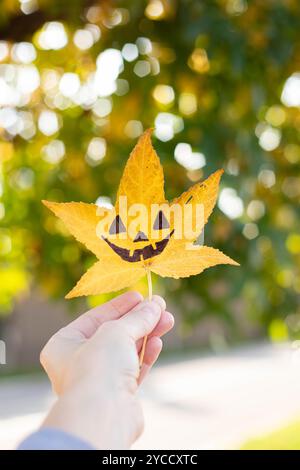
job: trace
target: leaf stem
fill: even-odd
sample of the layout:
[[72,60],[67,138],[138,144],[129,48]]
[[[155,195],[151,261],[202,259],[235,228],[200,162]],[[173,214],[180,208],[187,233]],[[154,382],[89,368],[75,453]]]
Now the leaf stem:
[[[149,268],[147,267],[146,266],[146,271],[148,286],[148,298],[151,302],[152,298],[152,283],[151,272]],[[143,342],[140,354],[139,362],[140,368],[142,367],[145,351],[146,346],[147,342],[147,336],[145,336],[143,340]]]

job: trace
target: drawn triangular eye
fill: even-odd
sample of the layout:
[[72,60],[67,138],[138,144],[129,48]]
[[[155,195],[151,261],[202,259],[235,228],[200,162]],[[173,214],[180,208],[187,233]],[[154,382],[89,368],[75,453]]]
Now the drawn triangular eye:
[[113,221],[109,229],[109,233],[112,234],[117,234],[121,233],[126,232],[126,229],[119,215],[117,215]]
[[170,226],[168,221],[161,210],[160,210],[157,215],[153,225],[153,229],[158,230],[159,230],[171,227]]

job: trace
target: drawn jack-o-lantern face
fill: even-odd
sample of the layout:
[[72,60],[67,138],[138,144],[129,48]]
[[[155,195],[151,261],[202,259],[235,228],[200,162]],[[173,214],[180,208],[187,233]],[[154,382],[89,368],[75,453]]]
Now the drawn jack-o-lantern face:
[[[147,230],[138,229],[130,236],[120,215],[116,215],[111,224],[109,230],[109,235],[105,237],[102,237],[115,253],[123,260],[129,262],[137,262],[150,259],[162,253],[174,232],[170,227],[170,223],[164,214],[162,210],[159,210],[151,227]],[[149,227],[150,222],[145,225]]]

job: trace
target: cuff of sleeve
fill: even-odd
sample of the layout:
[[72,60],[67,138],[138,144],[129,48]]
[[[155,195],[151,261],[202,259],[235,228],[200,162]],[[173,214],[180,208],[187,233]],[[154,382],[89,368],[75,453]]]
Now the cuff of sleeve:
[[57,429],[51,428],[41,428],[41,429],[33,433],[23,440],[18,447],[18,450],[96,450],[88,443],[75,436]]

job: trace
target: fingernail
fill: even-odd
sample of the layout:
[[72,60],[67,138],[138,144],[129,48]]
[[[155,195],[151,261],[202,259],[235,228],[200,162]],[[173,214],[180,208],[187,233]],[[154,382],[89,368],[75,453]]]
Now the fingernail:
[[143,295],[137,291],[127,291],[127,294],[130,295],[135,298],[137,302],[142,302],[144,299]]
[[159,314],[161,314],[162,310],[160,304],[157,302],[153,301],[155,300],[148,301],[150,300],[142,302],[141,306],[142,310],[149,312],[150,314],[154,314],[155,316]]
[[162,311],[165,311],[166,307],[166,303],[164,299],[160,296],[156,295],[153,295],[152,300],[153,301],[157,303],[160,307]]
[[174,326],[175,320],[174,316],[169,312],[165,312],[165,316],[166,315],[169,322],[170,322],[172,328]]

